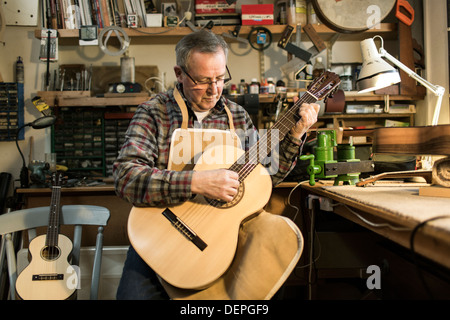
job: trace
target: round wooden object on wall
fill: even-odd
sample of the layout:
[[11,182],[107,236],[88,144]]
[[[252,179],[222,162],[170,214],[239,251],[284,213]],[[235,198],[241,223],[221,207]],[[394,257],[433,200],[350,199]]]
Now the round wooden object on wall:
[[321,21],[330,28],[341,33],[356,33],[365,31],[379,24],[392,10],[397,0],[341,0],[337,1],[323,0],[311,0],[316,13]]
[[432,178],[433,184],[437,184],[446,187],[450,187],[450,157],[446,157],[438,160],[434,163],[432,170]]

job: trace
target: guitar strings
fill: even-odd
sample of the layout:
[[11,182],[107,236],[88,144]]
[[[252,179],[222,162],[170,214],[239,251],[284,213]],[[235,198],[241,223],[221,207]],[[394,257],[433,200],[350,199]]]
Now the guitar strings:
[[[259,140],[255,145],[250,148],[248,152],[248,156],[249,160],[237,171],[240,177],[240,182],[242,182],[258,164],[259,162],[257,158],[260,153],[259,150],[261,146],[261,141],[263,144],[263,146],[267,146],[268,140],[270,144],[273,143],[271,136],[274,129],[276,130],[285,129],[286,133],[295,125],[295,122],[292,122],[290,118],[294,113],[298,111],[299,107],[304,103],[311,103],[315,100],[310,97],[305,95],[295,103],[293,107],[286,111],[280,119],[280,120],[275,123],[270,130],[267,131]],[[241,157],[229,170],[233,170],[237,165],[235,164],[242,160]],[[286,120],[290,123],[290,127],[284,124],[285,120]],[[278,143],[284,137],[278,137],[279,139],[274,142]],[[273,149],[271,145],[270,150],[266,150],[270,152]]]
[[[276,123],[259,139],[257,143],[250,148],[247,153],[245,153],[228,169],[235,170],[239,175],[239,179],[240,183],[243,183],[244,179],[250,174],[259,163],[257,158],[262,141],[266,147],[268,139],[272,143],[271,134],[273,129],[283,129],[290,130],[296,124],[290,120],[290,117],[297,112],[303,103],[311,103],[317,100],[314,96],[303,95],[292,107],[288,109]],[[222,205],[224,201],[213,199],[208,202],[213,207],[218,207]],[[198,218],[203,213],[208,210],[208,206],[205,206],[205,210],[200,210],[203,212],[196,212]],[[244,158],[249,159],[242,165],[239,163],[244,162]],[[289,122],[290,126],[284,124],[285,120]],[[196,209],[192,206],[192,212]],[[269,150],[273,150],[272,146]],[[280,141],[276,141],[277,144]]]
[[[59,233],[60,205],[60,201],[61,187],[57,185],[52,185],[52,195],[50,211],[46,241],[47,257],[48,261],[53,261],[58,254],[58,239]],[[52,274],[57,271],[56,264],[54,263],[47,263],[47,273]]]
[[[285,131],[283,137],[279,137],[277,143],[283,139],[285,134],[295,125],[296,121],[293,122],[291,119],[299,109],[303,103],[312,103],[318,100],[318,98],[308,91],[309,95],[305,94],[290,108],[286,111],[274,125],[262,136],[260,138],[256,144],[249,148],[249,150],[240,157],[233,164],[229,169],[238,173],[240,183],[243,183],[244,179],[250,174],[259,163],[257,156],[258,156],[262,141],[266,143],[263,145],[267,147],[267,141],[272,142],[272,131],[275,129],[280,130],[284,129]],[[185,210],[182,216],[182,220],[187,221],[193,213],[196,219],[188,223],[190,227],[195,227],[204,220],[203,217],[211,210],[210,206],[214,208],[220,207],[224,202],[217,199],[210,199],[206,204],[193,202],[189,209]],[[265,155],[266,157],[272,150],[272,144],[271,147]],[[203,209],[199,207],[203,205]],[[289,122],[286,124],[283,122]]]

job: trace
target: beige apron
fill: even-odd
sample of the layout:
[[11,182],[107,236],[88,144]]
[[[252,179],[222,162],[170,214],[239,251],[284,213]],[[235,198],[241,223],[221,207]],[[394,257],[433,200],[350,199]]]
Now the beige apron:
[[[220,278],[207,288],[202,290],[189,290],[177,288],[160,279],[169,296],[173,299],[186,299],[255,300],[270,299],[278,290],[286,280],[297,264],[303,250],[303,238],[299,229],[290,219],[261,210],[255,217],[241,224],[239,232],[238,244],[235,257],[229,269]],[[174,89],[174,95],[183,115],[182,127],[173,133],[168,167],[172,170],[188,170],[192,168],[200,150],[195,150],[201,145],[204,149],[213,145],[221,143],[230,144],[240,148],[240,141],[235,133],[231,113],[225,105],[231,131],[221,130],[203,130],[187,128],[188,119],[187,108],[177,89]],[[191,150],[191,154],[186,154],[187,150]]]

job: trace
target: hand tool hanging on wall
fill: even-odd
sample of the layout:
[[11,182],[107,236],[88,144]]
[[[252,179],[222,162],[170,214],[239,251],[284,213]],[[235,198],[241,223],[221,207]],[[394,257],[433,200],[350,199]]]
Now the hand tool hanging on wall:
[[[282,48],[283,49],[292,54],[298,58],[304,61],[309,61],[313,53],[309,51],[303,49],[295,45],[290,42],[290,39],[294,30],[294,27],[290,25],[287,25],[278,43],[278,47]],[[300,30],[301,26],[300,25],[298,32],[300,32]]]
[[404,23],[408,26],[411,26],[414,20],[415,11],[414,10],[407,0],[397,0],[396,9],[396,16],[400,21]]
[[[291,72],[295,72],[295,78],[297,78],[298,73],[302,72],[308,62],[314,57],[326,49],[326,47],[323,41],[315,30],[311,24],[307,24],[304,28],[305,33],[309,38],[313,44],[309,49],[305,50],[301,48],[297,45],[291,44],[290,39],[295,29],[291,25],[286,26],[281,38],[278,43],[279,47],[294,55],[296,57],[286,64],[281,67],[281,68],[286,74],[290,74]],[[299,24],[297,27],[297,33],[301,33],[301,27]]]
[[186,25],[194,32],[195,32],[202,29],[207,29],[211,30],[213,27],[214,26],[214,22],[210,20],[200,29],[196,28],[194,24],[191,22],[190,21],[186,21]]
[[34,106],[45,116],[49,116],[53,113],[52,112],[49,106],[40,96],[37,96],[32,99],[32,102]]
[[264,27],[254,27],[249,33],[247,38],[250,45],[253,49],[260,51],[266,50],[271,44],[272,42],[272,35],[269,29],[268,29]]
[[58,61],[58,45],[57,30],[53,29],[47,29],[45,30],[41,30],[40,58],[41,61],[45,61],[47,66],[46,70],[46,74],[45,83],[46,90],[49,90],[51,73],[50,75],[50,62],[54,62]]
[[241,25],[236,25],[234,29],[235,30],[230,30],[229,33],[222,33],[222,36],[225,37],[232,39],[234,39],[242,43],[249,44],[248,39],[239,36]]

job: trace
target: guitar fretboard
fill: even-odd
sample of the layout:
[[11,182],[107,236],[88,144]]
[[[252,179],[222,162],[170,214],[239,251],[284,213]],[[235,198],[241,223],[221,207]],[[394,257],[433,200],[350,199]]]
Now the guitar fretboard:
[[229,169],[238,173],[240,182],[243,182],[244,180],[260,162],[274,150],[276,146],[294,126],[300,119],[300,117],[298,113],[300,108],[303,103],[312,103],[318,100],[316,97],[307,91],[292,107],[288,109],[264,135],[260,137],[257,143],[254,145],[237,160]]
[[[58,244],[58,240],[60,224],[60,215],[61,207],[60,203],[61,187],[58,182],[57,185],[52,185],[52,192],[50,210],[48,225],[46,240],[46,246],[51,247],[56,247]],[[59,181],[59,177],[55,179]]]

